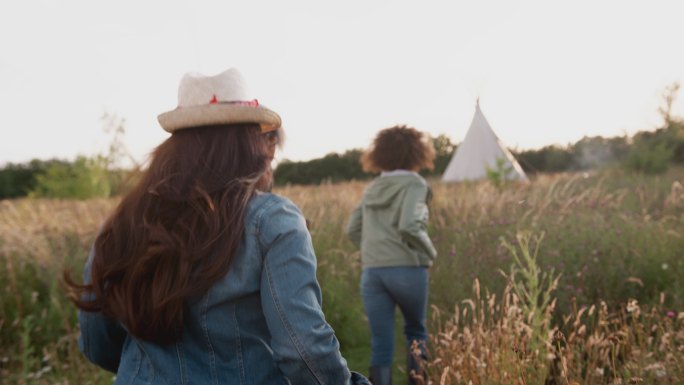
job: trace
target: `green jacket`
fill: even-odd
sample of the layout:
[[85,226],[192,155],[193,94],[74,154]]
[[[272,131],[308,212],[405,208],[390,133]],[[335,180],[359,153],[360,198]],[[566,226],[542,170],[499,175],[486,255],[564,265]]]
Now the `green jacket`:
[[347,227],[347,235],[353,243],[360,247],[363,267],[412,266],[430,266],[437,255],[436,251],[427,233],[426,227],[429,216],[428,205],[431,195],[431,191],[426,181],[417,173],[399,170],[386,173],[377,178],[366,188],[361,202],[353,211]]

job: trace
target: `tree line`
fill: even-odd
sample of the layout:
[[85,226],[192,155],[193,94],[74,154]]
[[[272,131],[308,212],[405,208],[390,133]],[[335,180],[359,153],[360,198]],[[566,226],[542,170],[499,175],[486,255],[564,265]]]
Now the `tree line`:
[[[362,170],[360,159],[363,153],[364,149],[352,149],[341,154],[331,153],[321,158],[301,162],[283,161],[278,164],[274,173],[274,181],[276,185],[297,184],[309,184],[332,183],[353,180],[363,180],[372,178],[374,174],[367,173]],[[446,167],[456,147],[445,134],[432,139],[436,154],[433,170],[425,171],[425,175],[440,175]]]
[[[684,164],[684,119],[672,116],[672,106],[680,85],[675,83],[663,91],[663,102],[658,111],[663,119],[662,126],[652,131],[641,131],[631,136],[626,135],[607,138],[601,136],[585,137],[575,143],[564,146],[552,145],[530,150],[509,149],[528,175],[596,169],[604,167],[621,167],[632,171],[651,174],[663,173],[673,164]],[[118,195],[128,187],[129,181],[135,178],[140,169],[125,169],[117,166],[123,157],[128,155],[122,140],[124,121],[113,116],[105,114],[105,132],[114,134],[108,153],[91,157],[80,156],[72,161],[55,159],[49,160],[34,159],[26,163],[9,163],[0,169],[0,199],[27,197],[72,198],[106,197]],[[359,162],[363,149],[352,149],[341,153],[331,153],[321,158],[297,162],[285,160],[277,165],[274,175],[275,185],[332,183],[351,180],[366,180],[374,176],[363,171]],[[434,170],[422,172],[426,176],[438,176],[443,173],[458,146],[445,135],[440,135],[432,139],[436,154]]]
[[[671,164],[684,164],[684,119],[673,117],[672,107],[680,87],[679,83],[673,83],[664,90],[662,96],[662,104],[658,111],[663,119],[663,125],[654,131],[641,131],[630,137],[626,135],[607,138],[601,136],[585,137],[575,143],[564,146],[550,145],[539,149],[525,150],[509,149],[527,174],[581,171],[606,167],[623,167],[629,170],[650,174],[664,173]],[[276,185],[293,184],[316,184],[349,180],[365,180],[374,176],[362,171],[359,161],[363,150],[353,149],[340,154],[332,153],[318,159],[300,162],[284,161],[279,164],[275,173],[275,181]],[[435,166],[433,170],[422,172],[427,176],[441,176],[458,146],[445,135],[441,135],[432,139],[436,154]]]

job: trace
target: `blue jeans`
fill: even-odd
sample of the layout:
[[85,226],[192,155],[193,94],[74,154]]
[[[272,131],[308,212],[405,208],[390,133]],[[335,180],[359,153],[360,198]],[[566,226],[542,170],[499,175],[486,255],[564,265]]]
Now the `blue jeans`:
[[385,267],[365,268],[362,273],[361,280],[361,293],[365,310],[369,320],[372,338],[371,342],[372,352],[371,366],[391,366],[394,347],[394,322],[395,306],[399,307],[403,315],[404,321],[404,331],[407,341],[407,349],[414,339],[422,343],[427,340],[426,316],[428,293],[428,271],[427,267],[400,266],[396,267]]

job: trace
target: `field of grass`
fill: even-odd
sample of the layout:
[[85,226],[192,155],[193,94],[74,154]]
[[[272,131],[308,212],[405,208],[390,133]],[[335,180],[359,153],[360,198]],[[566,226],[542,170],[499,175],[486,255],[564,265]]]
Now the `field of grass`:
[[[433,384],[573,384],[684,383],[684,257],[684,170],[676,169],[663,176],[630,175],[619,171],[541,176],[525,186],[514,184],[497,188],[488,183],[446,184],[431,180],[434,193],[430,232],[440,256],[430,272],[430,361],[426,367]],[[117,200],[65,201],[39,200],[0,201],[0,384],[110,384],[113,376],[87,363],[78,352],[75,308],[67,302],[58,277],[66,266],[79,273],[96,231]],[[274,191],[295,201],[309,221],[318,260],[326,317],[335,329],[351,369],[366,373],[370,354],[368,328],[358,292],[360,272],[359,254],[344,235],[347,217],[363,193],[364,182],[304,187],[280,187]],[[405,351],[398,333],[394,382],[403,382]],[[397,332],[402,331],[397,317]]]

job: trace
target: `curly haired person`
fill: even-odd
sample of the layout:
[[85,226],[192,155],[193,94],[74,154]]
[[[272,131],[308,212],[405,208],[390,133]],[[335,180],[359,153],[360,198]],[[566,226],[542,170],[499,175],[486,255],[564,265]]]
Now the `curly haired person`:
[[394,126],[380,131],[361,159],[363,170],[381,174],[365,188],[362,200],[351,215],[347,228],[348,238],[360,248],[362,261],[361,292],[365,310],[370,324],[372,353],[370,379],[374,385],[391,385],[391,377],[394,346],[394,321],[395,307],[399,308],[403,316],[408,355],[407,368],[410,383],[419,383],[416,377],[424,376],[423,362],[426,358],[426,343],[427,339],[426,318],[428,291],[428,269],[437,255],[426,228],[429,217],[428,205],[431,199],[431,190],[425,179],[418,174],[420,169],[432,169],[435,152],[429,137],[416,129],[404,126]]

